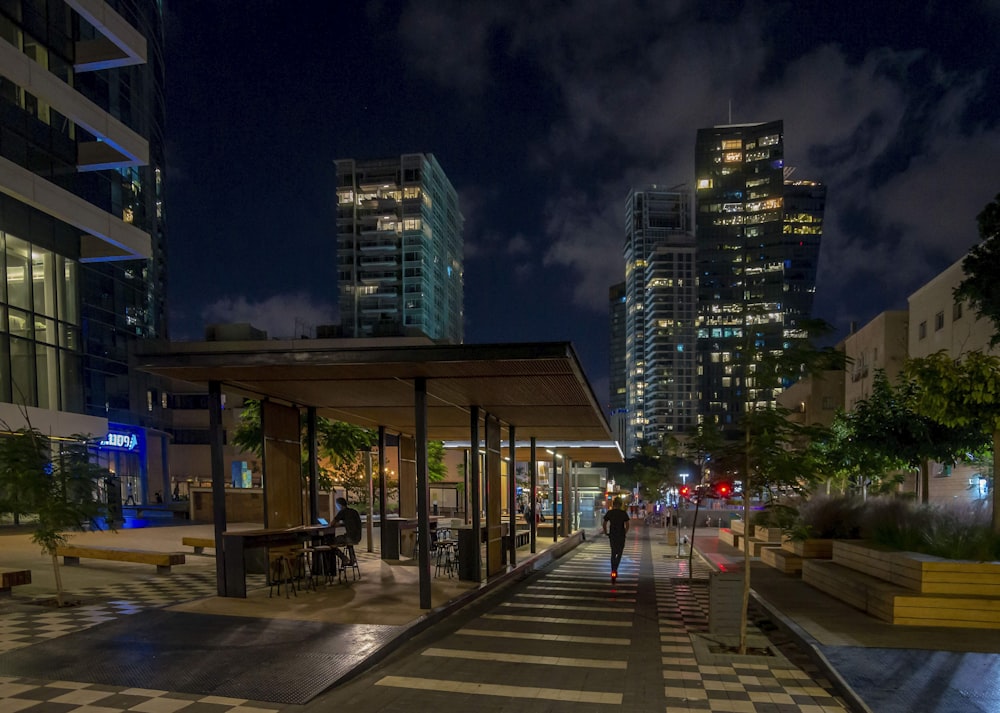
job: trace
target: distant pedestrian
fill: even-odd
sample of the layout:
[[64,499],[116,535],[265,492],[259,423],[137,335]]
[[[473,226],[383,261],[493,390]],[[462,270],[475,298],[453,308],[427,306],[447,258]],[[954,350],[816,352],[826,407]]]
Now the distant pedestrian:
[[611,581],[616,582],[618,568],[621,560],[630,523],[630,516],[622,509],[622,501],[620,497],[615,497],[610,510],[605,514],[602,524],[602,532],[609,537],[611,553]]

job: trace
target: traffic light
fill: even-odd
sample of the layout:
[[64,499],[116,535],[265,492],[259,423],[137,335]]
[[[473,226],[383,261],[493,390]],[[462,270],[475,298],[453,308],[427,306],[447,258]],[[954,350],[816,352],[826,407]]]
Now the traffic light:
[[685,485],[680,487],[679,492],[680,497],[685,498],[690,498],[690,487]]
[[721,482],[716,485],[716,492],[719,498],[725,498],[729,497],[732,493],[732,489],[729,483],[725,482]]

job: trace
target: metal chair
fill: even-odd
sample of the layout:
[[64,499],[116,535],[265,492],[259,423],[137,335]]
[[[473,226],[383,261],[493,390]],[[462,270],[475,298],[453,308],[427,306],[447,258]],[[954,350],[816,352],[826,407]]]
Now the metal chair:
[[342,546],[348,561],[340,560],[338,570],[338,581],[347,582],[347,572],[351,570],[352,581],[357,581],[361,579],[361,574],[359,564],[356,555],[354,545],[349,543]]

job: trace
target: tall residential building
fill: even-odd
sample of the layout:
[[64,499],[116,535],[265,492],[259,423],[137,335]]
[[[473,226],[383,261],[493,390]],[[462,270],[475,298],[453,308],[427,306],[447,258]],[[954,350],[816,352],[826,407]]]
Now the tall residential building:
[[623,449],[627,456],[639,452],[644,445],[659,446],[667,437],[691,432],[697,423],[695,344],[696,302],[695,239],[691,231],[690,196],[688,192],[654,186],[631,190],[627,198],[624,252],[626,267],[625,306],[625,365],[628,420]]
[[109,467],[138,494],[146,477],[147,461],[162,470],[162,441],[147,442],[145,426],[161,431],[163,395],[128,369],[129,347],[141,338],[166,336],[166,266],[163,193],[164,149],[163,5],[145,0],[6,0],[0,6],[0,287],[0,431],[29,423],[51,435],[106,434],[104,450]]
[[463,342],[463,221],[456,192],[432,153],[414,153],[390,159],[359,161],[352,159],[337,160],[337,236],[338,296],[341,320],[340,331],[346,337],[426,336],[434,340],[455,344]]
[[816,182],[787,180],[792,171],[785,168],[782,121],[718,126],[698,130],[695,159],[697,188],[696,215],[698,294],[698,355],[700,416],[731,429],[749,404],[764,406],[773,404],[780,390],[758,387],[754,380],[754,356],[781,351],[805,336],[803,321],[811,316],[826,194],[826,188]]

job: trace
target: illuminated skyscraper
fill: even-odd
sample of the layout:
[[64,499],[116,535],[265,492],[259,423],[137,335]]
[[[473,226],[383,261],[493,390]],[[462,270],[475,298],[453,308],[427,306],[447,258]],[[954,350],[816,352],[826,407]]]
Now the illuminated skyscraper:
[[454,344],[463,342],[463,221],[456,192],[433,155],[416,153],[393,159],[360,161],[349,159],[337,160],[337,235],[338,295],[342,334],[347,337],[419,336]]
[[783,122],[717,126],[698,130],[696,149],[696,215],[698,294],[698,359],[701,417],[731,428],[749,404],[773,405],[777,392],[755,387],[751,354],[780,351],[804,336],[803,321],[811,316],[826,194],[825,186],[812,182],[787,180],[791,173],[784,163]]
[[631,190],[627,199],[624,253],[626,268],[625,297],[625,369],[627,416],[626,441],[621,444],[627,456],[639,452],[643,445],[659,446],[668,436],[689,434],[696,424],[695,353],[696,291],[695,264],[695,239],[691,231],[690,196],[689,192],[650,186],[641,190]]

